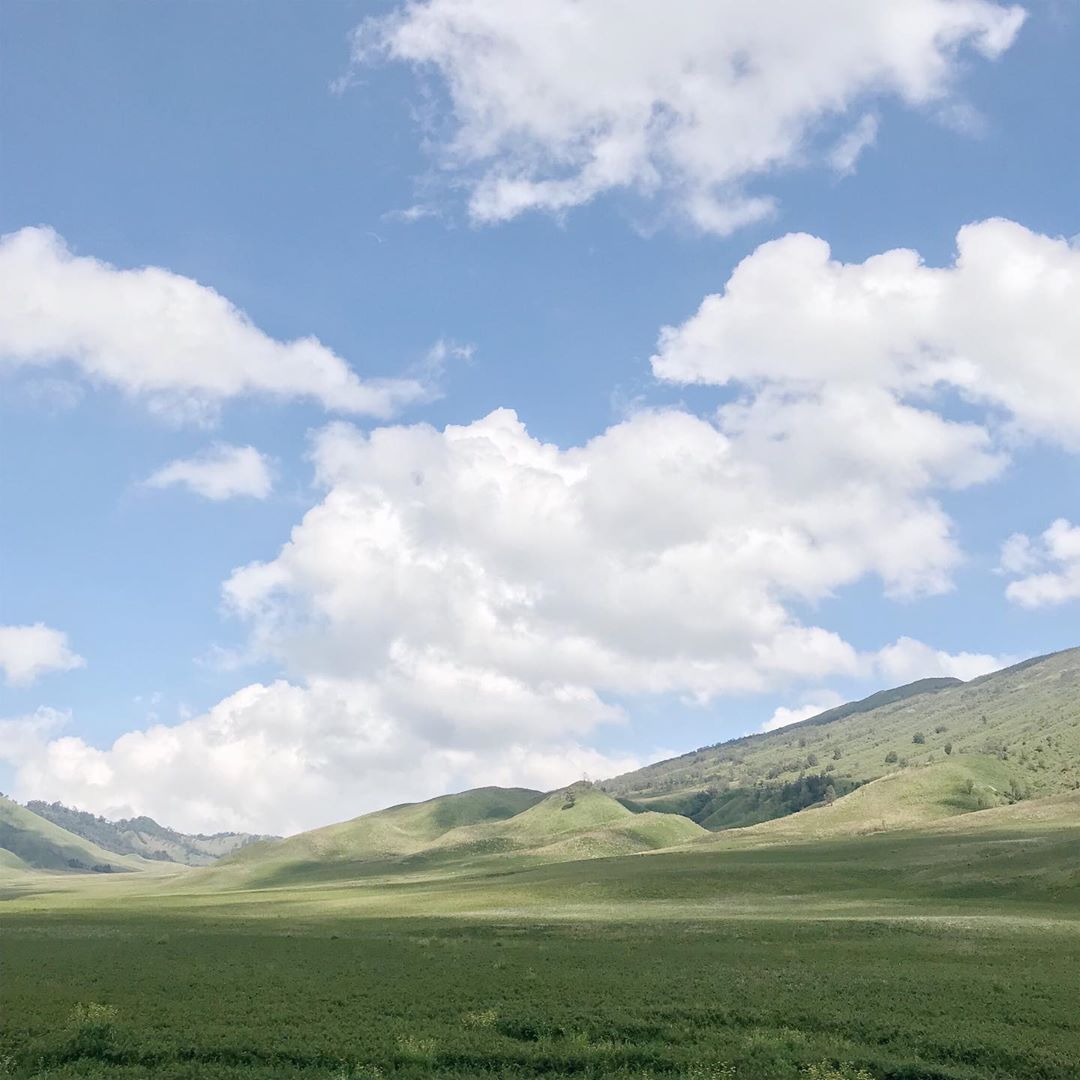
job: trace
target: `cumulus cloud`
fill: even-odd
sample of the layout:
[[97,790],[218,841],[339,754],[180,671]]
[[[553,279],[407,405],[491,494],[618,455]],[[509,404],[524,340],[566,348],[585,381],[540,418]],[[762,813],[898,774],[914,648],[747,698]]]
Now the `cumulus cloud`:
[[1001,567],[1006,572],[1024,575],[1011,582],[1006,589],[1006,595],[1012,601],[1024,607],[1035,608],[1057,605],[1080,598],[1080,528],[1065,519],[1057,519],[1035,541],[1023,534],[1016,534],[1007,540],[1002,550]]
[[181,418],[205,418],[226,400],[248,394],[312,400],[333,411],[387,418],[409,403],[431,398],[432,388],[420,378],[361,380],[346,362],[312,336],[284,343],[266,335],[243,313],[213,289],[159,267],[122,270],[96,259],[73,254],[51,228],[29,227],[0,238],[0,370],[70,364],[91,382],[110,385],[164,413]]
[[365,433],[348,424],[332,424],[316,436],[311,454],[322,495],[275,558],[236,570],[225,586],[226,603],[250,626],[250,649],[288,672],[290,681],[247,687],[199,718],[130,733],[103,750],[69,737],[48,741],[19,769],[19,790],[66,796],[102,813],[141,808],[185,827],[291,828],[495,778],[546,785],[633,767],[587,748],[597,730],[626,720],[613,700],[668,693],[694,700],[866,673],[874,662],[829,629],[803,622],[794,611],[870,574],[901,591],[939,588],[956,558],[946,516],[926,495],[942,447],[927,439],[922,466],[897,468],[891,458],[852,469],[853,482],[807,467],[799,444],[785,457],[758,431],[751,411],[729,427],[676,410],[638,412],[581,446],[564,449],[536,440],[513,412],[501,409],[469,425],[386,427]]
[[772,198],[748,193],[747,184],[782,169],[831,158],[833,168],[850,169],[875,132],[866,118],[829,154],[821,135],[870,99],[896,99],[916,108],[947,101],[965,56],[997,57],[1011,45],[1024,19],[1022,8],[983,0],[907,0],[902,4],[833,0],[815,4],[736,2],[719,12],[712,0],[674,0],[659,19],[652,0],[412,0],[385,16],[369,17],[356,31],[354,57],[358,65],[386,58],[434,75],[449,101],[451,134],[443,145],[443,165],[456,171],[470,190],[470,213],[477,222],[505,221],[527,210],[565,211],[616,188],[659,196],[703,230],[723,234],[772,212]]
[[893,684],[904,684],[931,677],[950,677],[967,681],[1008,666],[1016,661],[1014,657],[965,652],[954,654],[933,648],[922,642],[903,636],[896,642],[880,650],[875,657],[875,669]]
[[[925,404],[937,391],[953,392],[1006,425],[1006,436],[1044,439],[1080,451],[1080,248],[1068,241],[1036,234],[1013,222],[997,219],[969,225],[959,231],[955,263],[944,268],[930,268],[911,250],[892,250],[852,265],[833,260],[826,241],[797,233],[760,246],[735,269],[723,292],[708,296],[691,319],[664,331],[652,363],[658,378],[682,384],[744,385],[810,401],[847,398]],[[929,413],[900,412],[893,406],[894,423],[933,423]]]
[[0,760],[15,765],[23,765],[35,757],[51,736],[57,734],[70,720],[70,713],[47,707],[40,707],[32,713],[16,717],[0,719]]
[[[320,496],[274,558],[237,569],[223,587],[227,606],[249,629],[243,653],[279,665],[283,681],[246,688],[201,717],[131,733],[106,750],[53,738],[19,771],[20,785],[77,791],[86,805],[105,813],[110,792],[188,828],[217,820],[263,829],[313,823],[271,797],[284,783],[321,820],[496,777],[546,778],[619,771],[587,748],[599,729],[626,719],[616,703],[668,696],[704,703],[726,694],[787,691],[845,676],[895,684],[937,674],[967,679],[1006,664],[1009,658],[942,651],[909,638],[860,650],[813,616],[832,595],[868,578],[898,598],[945,592],[961,556],[939,494],[996,477],[1019,434],[1071,445],[1077,434],[1075,250],[1003,221],[964,229],[955,266],[930,270],[912,252],[892,252],[850,267],[834,262],[820,240],[793,236],[761,247],[687,323],[663,332],[653,364],[661,379],[731,386],[726,403],[706,418],[680,409],[639,409],[580,446],[558,447],[535,438],[511,409],[440,430],[424,424],[360,429],[334,423],[314,435],[311,456]],[[1014,543],[1013,561],[1070,558],[1072,527],[1063,523],[1037,545]],[[957,393],[968,399],[963,422],[948,417]]]
[[[284,681],[247,686],[205,713],[172,726],[156,725],[124,734],[106,749],[97,749],[74,735],[47,739],[53,728],[20,721],[21,746],[16,754],[16,797],[57,798],[116,818],[145,812],[178,828],[208,831],[231,829],[291,833],[399,802],[486,784],[527,784],[546,790],[579,779],[583,773],[609,775],[638,767],[638,760],[624,756],[606,756],[563,736],[533,738],[543,703],[521,688],[510,688],[503,705],[509,710],[523,705],[530,716],[516,732],[494,745],[473,717],[458,714],[456,702],[415,726],[409,724],[407,707],[383,698],[395,692],[370,682],[318,680],[303,688]],[[425,726],[442,722],[462,725],[480,736],[449,743]],[[505,721],[512,726],[516,716],[508,711]]]
[[[967,681],[1006,667],[1016,662],[1016,657],[965,652],[953,654],[909,637],[901,637],[896,642],[860,656],[860,675],[867,680],[874,680],[888,687],[902,685],[926,678],[952,677]],[[779,706],[762,726],[761,731],[768,732],[811,717],[844,703],[844,699],[833,690],[815,690],[798,706]]]
[[879,128],[879,120],[875,114],[866,114],[842,137],[828,153],[828,163],[838,174],[845,175],[853,172],[859,158],[876,140]]
[[66,633],[47,626],[41,623],[31,625],[13,626],[0,626],[0,667],[8,685],[21,686],[30,684],[43,674],[54,671],[68,671],[85,665],[85,660],[70,649]]
[[[333,678],[355,674],[360,663],[378,666],[394,651],[399,663],[463,662],[537,684],[564,681],[613,693],[680,693],[704,700],[723,692],[763,689],[779,678],[855,672],[860,658],[835,633],[799,622],[789,605],[823,598],[870,573],[900,591],[938,589],[957,557],[942,510],[922,496],[932,471],[883,467],[845,486],[825,469],[807,471],[800,446],[784,457],[745,420],[731,429],[677,410],[640,412],[585,444],[564,450],[533,438],[513,412],[500,409],[480,421],[439,431],[425,425],[378,429],[367,435],[346,424],[327,427],[314,442],[313,460],[326,496],[299,524],[276,559],[240,569],[225,586],[229,603],[251,623],[258,647],[295,670]],[[941,450],[929,441],[924,452],[932,461]]]
[[194,458],[175,460],[157,470],[144,482],[146,486],[159,489],[182,485],[200,496],[216,501],[242,496],[264,499],[270,494],[273,484],[270,466],[267,458],[252,446],[235,446],[218,443]]
[[770,718],[764,722],[760,730],[764,732],[770,732],[817,715],[843,703],[843,699],[833,691],[824,691],[814,695],[813,700],[794,707],[781,706],[776,708]]

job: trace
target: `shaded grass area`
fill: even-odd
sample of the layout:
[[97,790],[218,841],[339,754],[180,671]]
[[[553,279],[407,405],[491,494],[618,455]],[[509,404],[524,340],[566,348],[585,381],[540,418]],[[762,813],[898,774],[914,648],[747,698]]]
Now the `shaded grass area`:
[[727,833],[693,849],[541,866],[508,860],[499,871],[379,876],[378,867],[338,865],[338,880],[284,882],[274,889],[228,888],[210,871],[157,881],[134,875],[75,883],[67,876],[12,884],[2,902],[0,1072],[26,1080],[92,1077],[239,1080],[282,1078],[556,1077],[719,1080],[1075,1080],[1080,1070],[1080,827],[1067,800],[975,815],[927,830],[776,844]]
[[740,920],[646,924],[478,924],[444,920],[349,920],[256,924],[90,914],[79,916],[22,915],[4,925],[4,1001],[0,1048],[11,1075],[23,1077],[429,1077],[661,1077],[725,1075],[763,1080],[801,1077],[815,1064],[848,1062],[876,1077],[952,1080],[1075,1078],[1080,1054],[1080,1018],[1075,1007],[1080,936],[1073,927],[1028,926],[1021,920],[978,927],[957,922]]

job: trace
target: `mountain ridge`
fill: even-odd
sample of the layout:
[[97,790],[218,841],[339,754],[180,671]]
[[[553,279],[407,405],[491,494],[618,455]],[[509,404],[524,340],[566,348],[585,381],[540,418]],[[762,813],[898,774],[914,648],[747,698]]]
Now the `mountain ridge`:
[[209,865],[221,857],[251,843],[278,838],[269,836],[235,832],[221,832],[213,834],[187,834],[160,824],[152,818],[144,815],[129,819],[112,820],[56,802],[49,803],[42,800],[30,800],[24,805],[30,812],[110,852],[120,855],[136,855],[149,860],[170,862],[191,866]]
[[924,680],[849,703],[772,732],[756,733],[689,752],[601,782],[601,788],[634,808],[683,813],[712,829],[740,827],[793,813],[823,800],[830,801],[902,767],[929,764],[953,754],[980,755],[1008,762],[1010,797],[1050,795],[1080,785],[1080,647],[1031,658],[969,682]]

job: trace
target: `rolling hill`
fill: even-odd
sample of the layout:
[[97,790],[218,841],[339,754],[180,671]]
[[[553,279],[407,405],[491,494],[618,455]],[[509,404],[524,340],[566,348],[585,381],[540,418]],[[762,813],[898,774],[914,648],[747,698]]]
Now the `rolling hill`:
[[159,824],[147,816],[114,821],[66,806],[58,802],[29,801],[26,808],[39,816],[113,853],[124,855],[138,855],[146,859],[172,862],[192,866],[208,865],[250,843],[277,838],[243,833],[224,832],[211,835],[182,833]]
[[0,866],[5,870],[39,870],[93,873],[112,873],[138,869],[138,861],[126,856],[120,856],[60,827],[7,798],[0,795]]
[[1033,659],[964,684],[953,680],[926,680],[835,709],[770,733],[754,735],[704,748],[603,782],[601,787],[632,809],[684,814],[712,831],[735,828],[783,817],[815,804],[832,802],[871,781],[899,771],[960,759],[977,774],[991,769],[997,782],[981,786],[975,810],[1080,788],[1080,648]]
[[[715,745],[595,785],[577,784],[554,793],[489,787],[393,807],[284,839],[246,843],[214,863],[184,875],[193,890],[254,889],[366,881],[459,879],[517,873],[535,867],[679,849],[700,851],[800,845],[939,828],[969,828],[965,820],[987,814],[1028,820],[1030,809],[1080,793],[1080,648],[1031,660],[970,682],[927,680],[879,693],[780,730]],[[5,799],[0,817],[0,859],[7,868],[72,869],[149,867],[134,855],[118,855]],[[122,824],[151,844],[155,832],[138,819]],[[76,815],[82,828],[101,825],[100,819]]]
[[681,845],[709,834],[702,827],[680,815],[633,811],[585,783],[547,794],[521,789],[484,788],[372,813],[342,824],[294,836],[278,843],[256,844],[246,848],[206,872],[222,882],[262,886],[400,874],[429,874],[515,867],[629,854]]

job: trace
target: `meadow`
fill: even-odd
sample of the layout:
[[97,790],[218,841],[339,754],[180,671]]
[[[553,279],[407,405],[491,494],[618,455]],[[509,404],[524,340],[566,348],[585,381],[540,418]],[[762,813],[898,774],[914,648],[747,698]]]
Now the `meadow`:
[[739,1078],[743,1080],[1076,1080],[1080,1061],[1080,828],[1063,825],[1059,815],[1004,827],[990,814],[984,827],[579,861],[449,878],[393,877],[223,891],[209,874],[179,894],[175,880],[97,879],[92,890],[51,891],[44,881],[5,893],[0,1061],[11,1076],[37,1080],[84,1077],[238,1080],[450,1077]]

